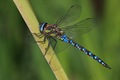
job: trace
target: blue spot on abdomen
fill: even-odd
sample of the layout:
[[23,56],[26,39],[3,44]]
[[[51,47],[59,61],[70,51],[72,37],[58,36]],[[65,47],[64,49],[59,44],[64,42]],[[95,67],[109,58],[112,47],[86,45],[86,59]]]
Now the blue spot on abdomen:
[[69,40],[66,35],[62,35],[61,38],[61,40],[68,43],[69,41]]

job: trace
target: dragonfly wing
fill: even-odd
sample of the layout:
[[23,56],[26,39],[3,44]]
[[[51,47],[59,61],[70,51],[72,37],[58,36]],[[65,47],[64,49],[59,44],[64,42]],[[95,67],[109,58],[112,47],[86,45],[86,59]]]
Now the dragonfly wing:
[[76,4],[72,6],[71,6],[69,10],[61,17],[57,20],[56,24],[60,26],[62,28],[66,27],[68,24],[76,20],[80,17],[81,13],[81,6]]
[[90,31],[96,26],[96,19],[92,18],[88,18],[75,24],[67,27],[63,29],[67,35],[72,37],[73,34],[73,38],[78,37],[81,35]]

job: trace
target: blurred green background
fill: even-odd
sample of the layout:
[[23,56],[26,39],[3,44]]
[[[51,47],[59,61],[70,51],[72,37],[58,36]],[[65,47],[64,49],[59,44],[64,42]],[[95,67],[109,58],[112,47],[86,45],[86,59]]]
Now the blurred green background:
[[[95,61],[82,53],[73,48],[69,48],[61,53],[57,55],[64,69],[70,80],[120,80],[120,50],[120,17],[120,4],[119,6],[120,1],[118,0],[65,0],[30,0],[31,5],[39,21],[42,22],[54,23],[59,17],[63,15],[70,6],[77,3],[81,5],[82,7],[82,12],[80,20],[82,20],[89,17],[95,17],[99,20],[98,27],[94,28],[91,32],[89,32],[84,35],[82,35],[78,42],[82,45],[84,46],[102,59],[108,64],[110,65],[112,69],[110,70],[106,68],[105,68]],[[33,44],[29,42],[26,41],[26,37],[29,32],[27,26],[21,16],[12,0],[0,0],[0,80],[56,80],[56,79],[45,59],[38,47],[37,44]]]

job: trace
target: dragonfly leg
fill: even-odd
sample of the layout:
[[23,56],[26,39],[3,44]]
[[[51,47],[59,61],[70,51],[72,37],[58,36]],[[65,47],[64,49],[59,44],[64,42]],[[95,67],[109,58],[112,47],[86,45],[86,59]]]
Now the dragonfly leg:
[[57,44],[57,40],[55,38],[51,37],[49,37],[53,39],[55,43],[53,47],[53,51],[54,50]]
[[43,43],[44,44],[46,40],[46,38],[48,37],[44,36],[44,40],[42,41],[36,41],[39,43]]
[[43,37],[45,35],[38,33],[34,33],[32,34],[36,35],[39,39]]
[[44,36],[44,40],[42,41],[36,41],[39,43],[43,43],[44,44],[46,40],[46,36],[42,35],[44,34],[38,34],[40,33],[36,34],[38,33],[32,33],[39,38],[39,39],[43,37]]
[[[52,38],[54,37],[49,36],[48,39],[48,45],[46,49],[45,48],[46,52],[45,50],[45,56],[46,54],[46,53],[48,50],[50,46],[50,44],[53,42],[54,39],[55,43],[53,47],[53,51],[54,50],[57,43],[56,39]],[[53,39],[53,40],[49,40],[52,39]]]
[[48,50],[50,46],[50,42],[51,43],[49,39],[51,37],[47,37],[48,41],[48,45],[46,49],[45,47],[45,56],[46,54],[46,53]]

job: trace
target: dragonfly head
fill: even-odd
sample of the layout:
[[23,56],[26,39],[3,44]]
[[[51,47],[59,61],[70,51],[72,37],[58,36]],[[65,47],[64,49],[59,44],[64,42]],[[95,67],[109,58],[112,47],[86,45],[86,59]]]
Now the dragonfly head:
[[48,23],[42,23],[39,27],[40,32],[43,32],[45,27],[47,24]]

